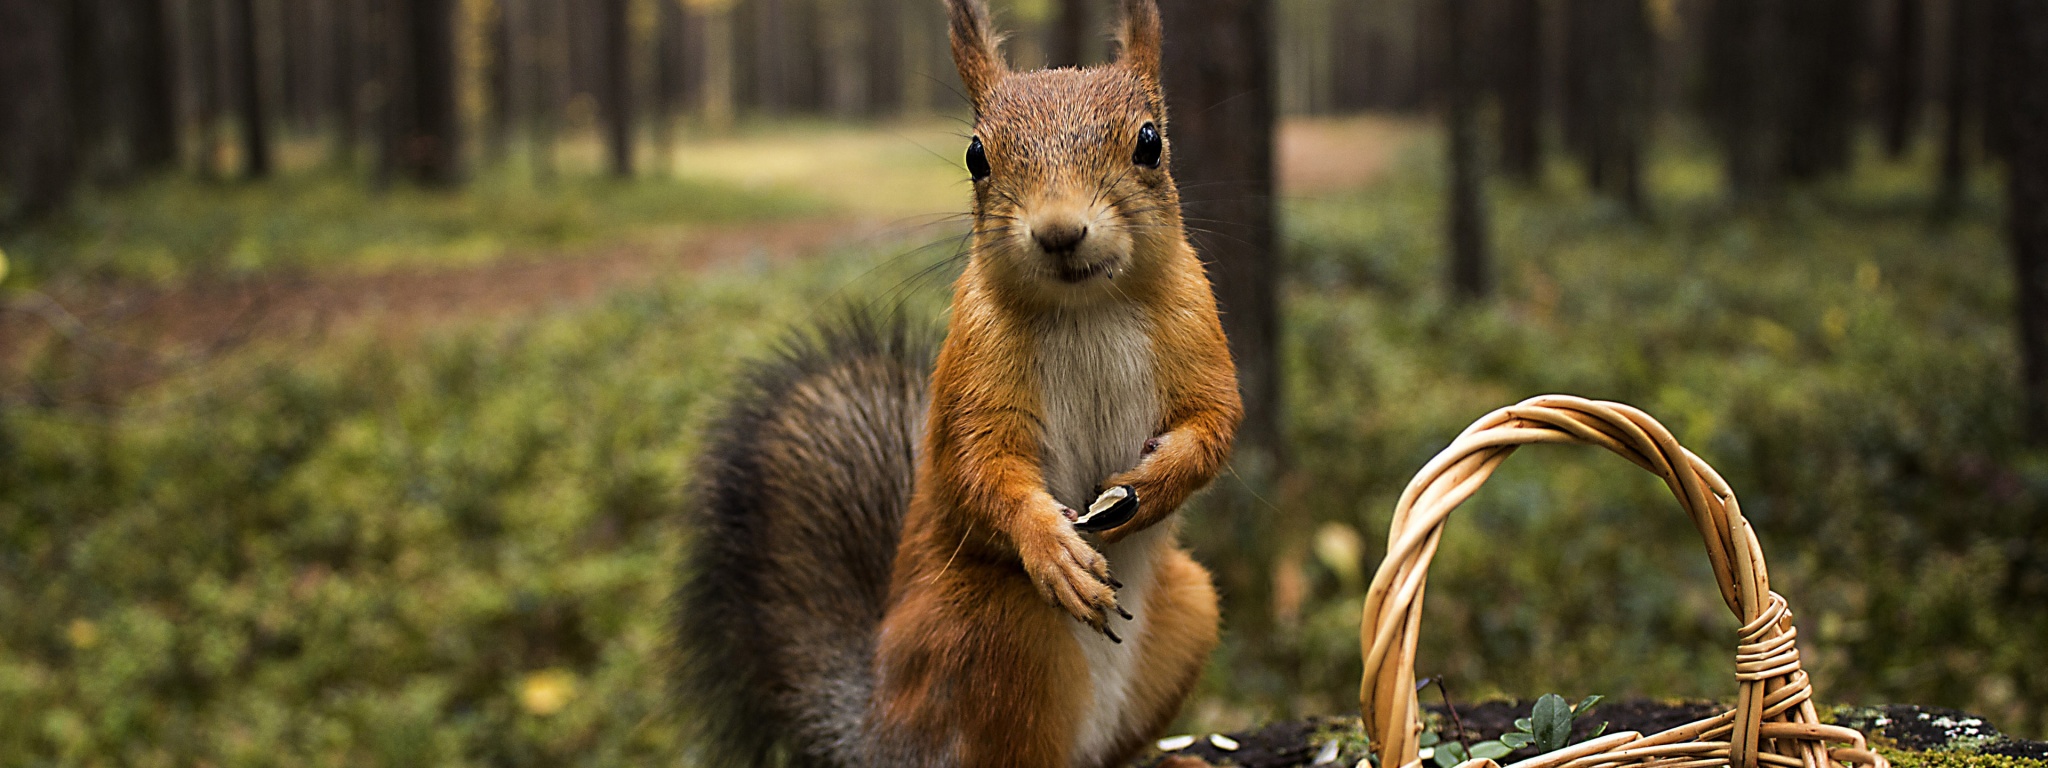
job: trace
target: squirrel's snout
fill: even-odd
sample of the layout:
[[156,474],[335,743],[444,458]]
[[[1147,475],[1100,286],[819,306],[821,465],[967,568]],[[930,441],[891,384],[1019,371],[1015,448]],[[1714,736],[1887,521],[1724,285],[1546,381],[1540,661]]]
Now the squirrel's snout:
[[1078,220],[1059,221],[1034,223],[1030,228],[1032,238],[1048,253],[1056,255],[1065,255],[1073,253],[1087,236],[1089,229],[1086,223]]

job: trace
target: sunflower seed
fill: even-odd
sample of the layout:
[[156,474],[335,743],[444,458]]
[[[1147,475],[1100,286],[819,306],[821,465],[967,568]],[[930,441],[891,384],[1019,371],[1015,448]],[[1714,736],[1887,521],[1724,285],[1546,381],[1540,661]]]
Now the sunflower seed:
[[1159,750],[1165,752],[1177,751],[1189,747],[1194,743],[1195,739],[1192,735],[1182,735],[1161,739],[1156,744]]

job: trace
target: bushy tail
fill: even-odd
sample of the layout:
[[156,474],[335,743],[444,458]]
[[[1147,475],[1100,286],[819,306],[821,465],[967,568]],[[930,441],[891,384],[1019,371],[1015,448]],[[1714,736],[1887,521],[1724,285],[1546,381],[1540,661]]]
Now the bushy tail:
[[911,498],[916,447],[925,411],[935,341],[897,317],[882,320],[856,311],[809,334],[793,336],[776,357],[753,365],[725,415],[712,427],[697,471],[675,616],[679,705],[702,766],[758,766],[784,761],[800,765],[859,765],[858,731],[872,685],[870,669],[875,631],[882,617],[903,516]]

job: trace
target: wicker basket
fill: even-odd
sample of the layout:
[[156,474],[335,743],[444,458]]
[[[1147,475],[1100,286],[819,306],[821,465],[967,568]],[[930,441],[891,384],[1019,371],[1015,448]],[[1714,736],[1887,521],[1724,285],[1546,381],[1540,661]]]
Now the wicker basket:
[[[1739,693],[1732,711],[1657,734],[1614,733],[1514,764],[1511,768],[1706,768],[1712,766],[1795,768],[1831,768],[1842,763],[1889,768],[1856,731],[1818,722],[1808,675],[1801,670],[1792,615],[1783,597],[1771,591],[1760,547],[1731,490],[1717,472],[1679,444],[1661,424],[1629,405],[1553,395],[1534,398],[1480,418],[1421,470],[1404,491],[1394,514],[1387,552],[1366,597],[1361,636],[1365,674],[1360,695],[1364,725],[1384,768],[1418,768],[1421,731],[1414,668],[1427,567],[1437,548],[1445,519],[1520,445],[1538,443],[1588,443],[1611,450],[1662,478],[1700,531],[1722,597],[1741,624],[1734,661]],[[1491,759],[1465,762],[1461,768],[1493,768]]]

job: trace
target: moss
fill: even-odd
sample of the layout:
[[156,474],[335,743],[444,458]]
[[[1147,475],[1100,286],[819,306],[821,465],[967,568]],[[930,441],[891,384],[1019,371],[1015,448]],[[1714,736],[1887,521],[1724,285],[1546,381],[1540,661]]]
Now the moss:
[[1925,752],[1915,752],[1879,745],[1876,750],[1893,764],[1893,768],[2048,768],[2048,762],[2038,760],[2002,755],[1993,755],[1961,750],[1949,750]]

